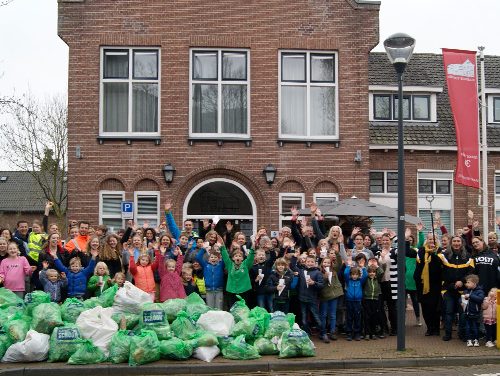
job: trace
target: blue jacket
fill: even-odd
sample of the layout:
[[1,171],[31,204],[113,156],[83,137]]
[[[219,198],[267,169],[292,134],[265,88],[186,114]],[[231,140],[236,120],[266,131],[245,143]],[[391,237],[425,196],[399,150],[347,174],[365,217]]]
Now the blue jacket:
[[464,292],[464,294],[469,294],[468,304],[465,309],[465,315],[473,318],[477,318],[482,309],[482,303],[484,299],[484,292],[481,286],[475,286],[477,287],[471,290],[467,289]]
[[94,270],[96,262],[93,257],[86,268],[78,272],[74,273],[64,266],[60,260],[58,259],[55,260],[55,265],[58,270],[62,272],[66,273],[66,277],[68,282],[68,297],[76,297],[81,298],[86,294],[87,282],[88,279],[92,274]]
[[368,275],[366,269],[367,268],[362,268],[362,273],[361,277],[356,280],[353,280],[350,275],[351,266],[347,266],[344,271],[345,285],[345,291],[346,289],[345,297],[347,301],[361,301],[363,297],[363,285]]
[[[167,212],[165,212],[165,216],[167,224],[168,227],[174,239],[178,242],[179,242],[180,236],[182,232],[178,227],[176,224],[175,220],[171,211]],[[192,243],[188,250],[186,251],[194,250],[196,247],[196,239],[198,238],[198,234],[195,232],[193,230],[191,235],[188,239],[188,245],[190,241]]]
[[222,290],[224,287],[224,269],[225,265],[223,260],[220,260],[218,264],[214,265],[208,262],[204,257],[205,253],[204,251],[199,251],[196,256],[196,259],[200,264],[203,268],[203,275],[205,283],[206,291]]
[[[321,290],[324,286],[324,281],[323,276],[319,269],[315,268],[307,269],[308,268],[301,269],[297,267],[293,270],[298,272],[299,281],[298,284],[298,293],[299,301],[307,303],[315,303],[319,302],[319,294]],[[315,281],[315,284],[308,286],[306,282],[305,271],[306,271],[310,278]]]

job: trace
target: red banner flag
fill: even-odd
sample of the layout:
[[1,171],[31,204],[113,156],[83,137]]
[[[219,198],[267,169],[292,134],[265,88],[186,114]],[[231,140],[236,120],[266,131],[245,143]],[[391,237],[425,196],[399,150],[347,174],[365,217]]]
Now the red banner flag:
[[467,51],[447,49],[443,49],[443,59],[448,88],[449,98],[453,115],[456,133],[457,149],[457,164],[455,174],[455,182],[464,185],[479,188],[479,130],[478,125],[478,91],[476,61],[476,51]]

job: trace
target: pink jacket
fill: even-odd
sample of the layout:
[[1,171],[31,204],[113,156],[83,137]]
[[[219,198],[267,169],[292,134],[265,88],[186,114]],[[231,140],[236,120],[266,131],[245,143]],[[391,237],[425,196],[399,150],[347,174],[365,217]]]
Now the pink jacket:
[[163,302],[170,299],[179,298],[185,298],[186,296],[183,283],[182,282],[181,276],[183,261],[183,254],[177,256],[176,267],[175,272],[169,272],[166,270],[164,254],[159,256],[159,264],[158,269],[161,281],[160,284],[160,301]]
[[496,313],[496,301],[492,301],[487,295],[484,300],[482,304],[483,314],[483,322],[486,324],[494,324],[497,322]]
[[4,281],[4,286],[8,289],[16,292],[25,291],[25,275],[31,275],[32,273],[31,267],[27,260],[24,256],[19,256],[14,259],[8,257],[1,261],[0,266],[0,276]]

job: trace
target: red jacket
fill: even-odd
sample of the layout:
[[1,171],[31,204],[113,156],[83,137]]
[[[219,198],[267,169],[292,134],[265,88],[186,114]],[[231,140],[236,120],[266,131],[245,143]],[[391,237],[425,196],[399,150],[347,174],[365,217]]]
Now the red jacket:
[[159,274],[161,279],[160,288],[160,301],[163,302],[170,299],[179,298],[185,298],[186,294],[184,288],[181,277],[183,261],[183,254],[177,256],[176,267],[175,272],[168,272],[165,265],[165,260],[163,255],[159,255]]

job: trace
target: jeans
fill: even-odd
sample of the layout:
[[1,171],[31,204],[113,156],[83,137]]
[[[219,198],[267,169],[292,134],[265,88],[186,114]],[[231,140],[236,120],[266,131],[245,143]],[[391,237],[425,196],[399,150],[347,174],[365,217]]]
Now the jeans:
[[260,295],[256,295],[256,298],[257,306],[264,308],[269,312],[273,312],[273,294],[258,294]]
[[273,312],[280,311],[286,314],[290,312],[289,311],[290,302],[287,298],[287,300],[274,300],[273,303]]
[[362,310],[361,301],[352,301],[346,300],[346,311],[347,315],[346,322],[346,332],[352,336],[356,337],[360,335],[361,331],[361,316]]
[[321,328],[321,321],[319,315],[318,307],[318,303],[316,302],[304,302],[300,301],[301,307],[301,311],[303,330],[307,332],[309,334],[311,333],[310,328],[308,322],[308,312],[310,312],[313,319],[318,328]]
[[221,310],[223,309],[223,294],[224,296],[223,290],[207,290],[206,293],[206,300],[207,306]]
[[336,318],[338,298],[320,302],[320,308],[321,330],[321,335],[327,334],[326,328],[327,318],[329,321],[329,333],[334,333],[336,326]]
[[406,290],[406,292],[410,297],[415,316],[418,320],[420,317],[420,308],[417,296],[417,291],[415,290]]
[[463,313],[461,305],[461,297],[457,294],[453,294],[446,292],[443,297],[444,321],[445,335],[451,337],[452,332],[452,328],[455,317],[458,312],[459,316],[459,326],[458,330],[459,336],[463,335],[464,324],[463,319]]
[[472,316],[473,317],[465,315],[465,329],[466,339],[469,340],[475,340],[479,338],[479,333],[478,327],[479,329],[478,317]]

